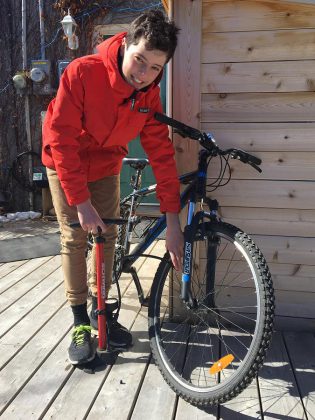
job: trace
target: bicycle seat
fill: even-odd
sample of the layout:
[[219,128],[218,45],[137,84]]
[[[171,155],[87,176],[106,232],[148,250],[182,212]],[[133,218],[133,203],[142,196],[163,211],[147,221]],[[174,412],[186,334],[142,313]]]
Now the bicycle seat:
[[133,168],[137,170],[139,169],[142,170],[148,165],[150,165],[149,160],[145,158],[124,158],[123,160],[123,164],[126,165],[128,165]]

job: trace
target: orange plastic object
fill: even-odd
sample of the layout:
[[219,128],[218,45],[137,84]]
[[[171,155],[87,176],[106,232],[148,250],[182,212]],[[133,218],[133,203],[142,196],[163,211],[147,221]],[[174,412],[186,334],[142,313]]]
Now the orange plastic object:
[[214,374],[218,373],[224,369],[230,364],[231,364],[234,359],[234,357],[232,354],[228,354],[220,359],[212,365],[212,366],[209,370],[210,374]]

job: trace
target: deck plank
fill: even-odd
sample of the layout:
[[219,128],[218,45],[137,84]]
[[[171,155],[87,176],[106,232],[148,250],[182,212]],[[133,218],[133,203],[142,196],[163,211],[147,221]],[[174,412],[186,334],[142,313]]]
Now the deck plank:
[[275,333],[272,341],[272,345],[268,352],[263,368],[259,373],[259,381],[261,398],[264,415],[264,419],[287,418],[298,420],[306,419],[300,396],[283,341],[281,333]]
[[[31,376],[27,379],[29,381],[24,388],[22,383],[20,389],[16,390],[17,395],[6,410],[1,416],[2,419],[10,420],[14,419],[18,420],[27,419],[38,419],[47,406],[58,389],[67,378],[72,374],[74,369],[67,360],[67,349],[69,345],[69,339],[67,334],[52,352],[47,359],[41,353],[41,359],[39,364],[37,361],[36,365],[39,369]],[[68,315],[67,324],[69,330],[71,325],[71,317]],[[85,385],[89,388],[90,382],[86,380]],[[84,404],[81,400],[79,405]],[[55,343],[50,342],[51,346]],[[64,328],[60,329],[64,332]],[[78,405],[78,400],[75,401]],[[91,377],[94,375],[87,375]]]
[[229,420],[241,420],[262,419],[259,398],[258,390],[256,381],[254,380],[243,392],[233,399],[227,402],[220,406],[220,419]]
[[148,338],[146,333],[147,327],[147,311],[144,307],[138,315],[132,328],[133,340],[134,344],[130,351],[120,354],[115,364],[112,368],[96,399],[90,412],[87,418],[88,420],[97,419],[104,417],[114,420],[120,420],[127,419],[134,400],[137,389],[142,380],[142,376],[149,360],[150,350]]
[[[17,283],[23,279],[27,276],[32,274],[35,270],[44,264],[53,257],[42,257],[26,261],[25,263],[18,267],[12,272],[8,273],[1,278],[0,285],[0,292],[1,294],[10,287]],[[6,264],[12,264],[11,262]]]
[[[143,414],[145,418],[155,419],[164,418],[173,418],[176,411],[178,398],[174,391],[167,384],[161,374],[153,359],[152,359],[143,382],[132,417],[132,419],[141,419]],[[186,346],[182,346],[178,348],[177,343],[179,330],[183,341],[185,344],[189,333],[189,329],[188,327],[169,322],[165,322],[163,325],[163,329],[168,340],[164,342],[166,354],[170,357],[177,353],[177,362],[179,366],[183,366],[186,352],[185,353]]]
[[18,282],[15,287],[11,287],[1,294],[0,299],[1,309],[0,313],[2,313],[11,305],[16,302],[35,287],[41,283],[48,276],[58,268],[57,261],[60,267],[60,256],[56,256],[42,264],[31,273],[23,278],[23,281]]
[[143,382],[131,419],[136,420],[151,419],[149,420],[171,419],[176,409],[176,404],[177,398],[175,393],[167,384],[160,373],[156,365],[151,361]]
[[[109,415],[114,420],[129,419],[138,396],[138,391],[142,384],[148,364],[151,359],[150,349],[147,328],[147,308],[142,308],[138,315],[132,328],[134,340],[134,345],[130,352],[120,355],[112,369],[96,400],[87,419],[98,419],[103,414]],[[124,402],[123,407],[119,402],[123,400]],[[115,391],[113,395],[113,388]]]
[[[25,385],[28,382],[59,343],[69,331],[73,322],[71,313],[68,307],[62,307],[56,314],[45,326],[4,368],[1,372],[0,379],[0,415],[4,416],[3,412]],[[32,396],[36,394],[41,396],[43,391],[51,386],[55,379],[55,374],[57,377],[66,368],[62,367],[56,366],[54,372],[50,372],[50,377],[40,381],[40,388]],[[26,406],[19,412],[23,418],[32,418],[25,415]],[[66,352],[64,356],[63,364],[66,363]],[[67,362],[66,369],[69,369],[69,362]],[[17,410],[14,414],[17,415]]]
[[6,275],[10,273],[12,276],[12,272],[22,265],[27,263],[27,260],[21,260],[12,262],[5,263],[1,263],[0,266],[0,285],[2,285],[2,278],[6,276]]
[[[151,420],[170,419],[175,416],[178,398],[174,391],[170,388],[162,376],[158,368],[155,364],[152,358],[148,368],[139,392],[134,409],[130,418],[132,419],[141,420],[146,417]],[[171,333],[168,337],[169,341],[167,348],[171,355],[174,350],[174,343],[172,343]],[[183,363],[184,352],[180,352]],[[167,323],[166,328],[170,325]]]
[[309,420],[315,420],[315,359],[314,355],[315,343],[315,337],[314,333],[294,333],[296,332],[288,333],[283,333],[285,342],[288,349],[289,356],[292,363],[305,409]]
[[[259,386],[258,381],[254,378],[249,386],[233,399],[221,405],[219,410],[220,418],[227,420],[229,419],[234,420],[243,419],[241,420],[250,419],[259,419],[263,418],[261,410],[258,386]],[[237,340],[234,339],[234,334],[232,330],[227,330],[224,332],[223,349],[228,344],[229,351],[233,354],[238,355],[234,363],[238,365],[240,360],[243,360],[246,355],[246,348],[248,348],[251,342],[251,338],[250,334],[244,331],[235,336]],[[229,367],[223,371],[225,377],[235,372]],[[232,362],[233,367],[234,362]]]
[[45,324],[66,302],[65,294],[63,286],[61,284],[58,288],[46,297],[46,298],[18,323],[3,336],[0,341],[0,370],[34,337]]
[[210,407],[197,407],[192,405],[180,398],[179,397],[175,420],[192,420],[190,419],[199,420],[216,420],[218,415],[218,406]]
[[56,288],[62,283],[62,277],[61,268],[59,268],[53,272],[31,290],[22,297],[13,305],[9,307],[1,314],[0,319],[0,338],[13,326],[18,322],[38,304]]

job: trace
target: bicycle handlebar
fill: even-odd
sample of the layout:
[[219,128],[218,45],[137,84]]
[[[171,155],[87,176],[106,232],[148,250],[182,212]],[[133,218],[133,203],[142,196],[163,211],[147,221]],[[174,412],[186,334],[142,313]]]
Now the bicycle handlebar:
[[174,128],[176,133],[177,133],[183,137],[188,137],[194,140],[198,140],[207,150],[213,151],[213,155],[219,154],[220,155],[225,155],[230,154],[233,159],[237,159],[244,163],[251,165],[255,169],[259,172],[263,171],[258,167],[262,162],[260,158],[252,155],[243,150],[234,148],[232,149],[223,150],[218,147],[212,135],[186,125],[178,121],[163,114],[156,112],[154,115],[155,119],[160,122],[168,125]]
[[176,129],[178,133],[179,134],[183,137],[188,137],[195,140],[199,140],[202,136],[202,134],[199,130],[186,125],[163,114],[156,112],[154,116],[156,120],[160,122],[170,126]]

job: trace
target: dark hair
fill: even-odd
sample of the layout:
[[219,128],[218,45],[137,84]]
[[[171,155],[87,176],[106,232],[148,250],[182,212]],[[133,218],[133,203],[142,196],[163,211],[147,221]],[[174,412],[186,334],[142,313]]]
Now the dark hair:
[[169,61],[174,54],[177,44],[177,34],[179,31],[174,22],[169,19],[161,10],[151,10],[142,14],[132,22],[126,36],[126,43],[128,48],[132,44],[137,45],[142,37],[146,39],[146,49],[151,50],[156,49],[167,53],[167,61]]

